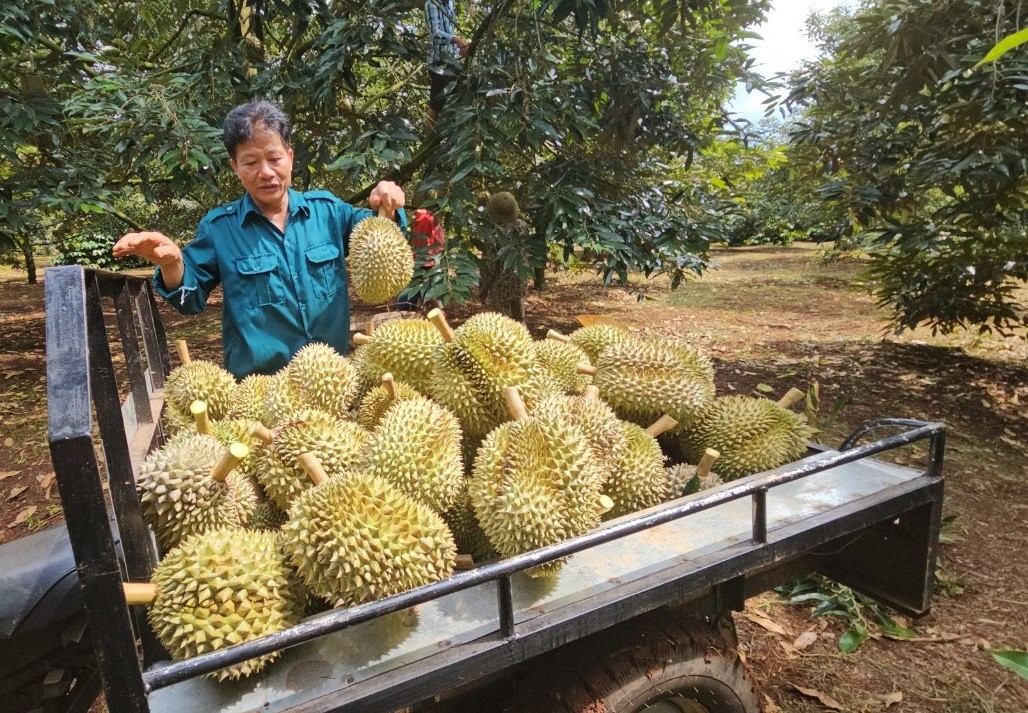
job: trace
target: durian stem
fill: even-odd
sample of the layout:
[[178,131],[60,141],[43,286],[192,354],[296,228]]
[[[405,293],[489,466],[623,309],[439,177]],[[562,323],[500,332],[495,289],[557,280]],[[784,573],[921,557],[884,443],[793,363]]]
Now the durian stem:
[[610,511],[614,506],[614,502],[609,496],[605,494],[601,494],[599,498],[599,507],[598,505],[599,514],[603,514]]
[[517,388],[513,386],[509,386],[502,389],[502,393],[508,407],[509,411],[515,420],[523,420],[529,417],[525,404]]
[[362,333],[358,332],[353,335],[352,339],[354,343],[359,346],[369,343],[372,339],[371,337]]
[[584,390],[582,394],[584,398],[594,400],[599,400],[599,388],[593,384],[589,384]]
[[265,444],[270,444],[274,438],[273,432],[259,421],[254,421],[250,428],[250,434],[258,438]]
[[316,486],[320,485],[329,480],[329,476],[315,453],[311,452],[307,452],[300,455],[298,459],[301,465]]
[[156,597],[156,585],[149,583],[123,583],[123,589],[127,605],[148,605],[153,602]]
[[434,308],[427,313],[426,318],[437,328],[446,343],[453,341],[454,336],[454,330],[450,327],[442,310],[438,308]]
[[805,398],[806,394],[798,388],[792,387],[788,392],[777,401],[777,404],[782,407],[788,409],[790,408],[801,400]]
[[197,429],[200,434],[209,435],[214,431],[209,416],[207,403],[201,400],[195,400],[190,404],[189,409]]
[[546,334],[546,338],[552,340],[566,343],[571,341],[569,336],[563,334],[553,329],[549,329]]
[[250,450],[248,446],[239,442],[234,442],[229,445],[225,454],[219,463],[215,465],[210,474],[210,477],[217,482],[223,482],[231,471],[237,467],[240,461],[248,455]]
[[398,397],[394,377],[390,372],[387,372],[382,375],[381,380],[391,400],[396,401]]
[[579,364],[577,367],[577,373],[593,376],[597,373],[597,368],[591,365],[587,364]]
[[468,570],[474,568],[474,561],[472,555],[468,554],[456,554],[454,568],[458,570]]
[[178,339],[174,342],[181,364],[185,365],[191,363],[191,359],[189,354],[188,345],[184,339]]
[[372,317],[365,321],[365,329],[368,336],[373,335],[375,328],[375,321]]
[[706,478],[710,473],[714,463],[720,455],[718,450],[711,448],[706,448],[698,466],[697,464],[696,474],[701,478]]
[[665,414],[644,430],[645,432],[655,438],[661,434],[673,428],[678,425],[678,421],[669,415]]

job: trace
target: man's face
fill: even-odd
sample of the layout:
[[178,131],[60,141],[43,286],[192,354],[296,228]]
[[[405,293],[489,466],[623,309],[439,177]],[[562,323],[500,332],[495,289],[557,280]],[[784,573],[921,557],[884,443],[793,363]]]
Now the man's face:
[[261,210],[266,213],[283,209],[288,204],[287,191],[291,184],[291,174],[293,163],[293,150],[285,146],[280,136],[274,131],[259,131],[253,138],[243,142],[237,146],[235,156],[230,162],[231,167],[239,178],[244,188]]

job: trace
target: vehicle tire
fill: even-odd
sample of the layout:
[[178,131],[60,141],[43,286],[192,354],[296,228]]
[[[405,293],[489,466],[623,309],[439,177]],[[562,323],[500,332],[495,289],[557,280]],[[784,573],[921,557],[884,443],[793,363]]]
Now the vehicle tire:
[[547,657],[513,680],[513,695],[504,708],[506,713],[697,713],[760,713],[763,708],[753,684],[737,654],[733,626],[730,618],[719,626],[705,623],[672,610],[660,610],[583,639]]

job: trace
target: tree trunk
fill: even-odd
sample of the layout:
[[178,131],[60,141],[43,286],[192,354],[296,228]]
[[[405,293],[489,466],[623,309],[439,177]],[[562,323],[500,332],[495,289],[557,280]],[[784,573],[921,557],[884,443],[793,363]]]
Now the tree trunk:
[[28,284],[37,284],[37,273],[34,258],[34,254],[33,245],[31,239],[26,238],[23,244],[23,253]]

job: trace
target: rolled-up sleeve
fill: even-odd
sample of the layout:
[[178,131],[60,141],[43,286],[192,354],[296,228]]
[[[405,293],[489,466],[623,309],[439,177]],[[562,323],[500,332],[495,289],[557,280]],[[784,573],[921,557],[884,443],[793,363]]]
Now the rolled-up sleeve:
[[154,281],[155,291],[178,311],[183,314],[196,314],[202,312],[206,307],[208,295],[221,283],[219,267],[213,241],[202,222],[195,239],[182,252],[184,271],[181,285],[172,291],[166,288],[160,267],[155,270]]

